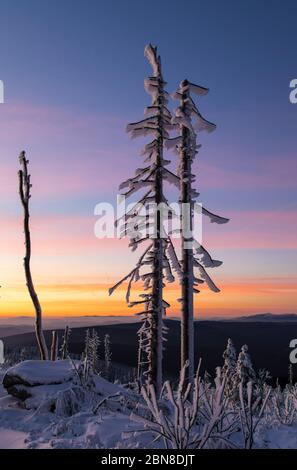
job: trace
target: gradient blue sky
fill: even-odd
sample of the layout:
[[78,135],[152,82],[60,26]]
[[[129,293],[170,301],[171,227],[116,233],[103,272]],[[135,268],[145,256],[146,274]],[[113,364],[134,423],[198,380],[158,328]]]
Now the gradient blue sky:
[[[168,91],[173,91],[181,79],[186,78],[210,88],[210,93],[198,103],[204,115],[217,124],[216,133],[201,136],[202,147],[196,167],[201,200],[206,206],[233,219],[228,226],[204,228],[208,246],[226,263],[214,275],[222,290],[214,304],[213,297],[206,297],[204,311],[208,313],[251,313],[268,310],[279,311],[294,310],[296,305],[296,227],[296,182],[297,106],[289,103],[289,81],[297,76],[296,54],[297,32],[296,26],[297,6],[295,1],[256,1],[214,0],[156,1],[112,0],[108,2],[88,0],[0,0],[0,77],[5,83],[5,104],[0,106],[1,209],[4,225],[1,236],[1,275],[3,306],[0,313],[21,313],[26,299],[21,292],[18,305],[13,300],[16,287],[23,279],[20,261],[23,248],[18,222],[20,211],[16,187],[17,155],[21,149],[26,149],[30,158],[33,183],[32,214],[35,218],[35,276],[42,285],[73,282],[83,293],[82,313],[88,313],[88,303],[92,298],[92,313],[104,313],[109,301],[102,292],[97,299],[97,283],[112,282],[115,276],[126,273],[134,258],[123,243],[116,241],[108,246],[93,237],[93,208],[98,201],[115,201],[118,183],[131,175],[141,160],[137,155],[142,142],[129,140],[124,131],[126,123],[140,118],[149,99],[143,89],[143,79],[151,72],[143,56],[144,45],[150,42],[159,46]],[[112,313],[121,313],[125,307],[119,300]],[[237,303],[232,308],[232,292],[237,292]],[[62,308],[56,303],[51,312]]]

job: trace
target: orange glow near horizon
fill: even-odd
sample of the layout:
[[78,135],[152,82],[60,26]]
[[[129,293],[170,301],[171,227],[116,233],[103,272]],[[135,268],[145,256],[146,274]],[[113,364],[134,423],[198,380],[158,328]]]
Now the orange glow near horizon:
[[[201,292],[195,296],[195,313],[197,317],[204,318],[211,316],[234,316],[248,314],[268,312],[277,313],[289,313],[295,311],[297,282],[293,279],[280,282],[276,280],[263,279],[258,281],[230,282],[221,283],[221,293],[216,294],[203,287]],[[111,284],[103,283],[88,283],[84,284],[63,284],[57,285],[53,284],[36,286],[45,317],[56,316],[83,316],[94,315],[98,316],[115,315],[120,316],[133,315],[142,308],[128,308],[125,302],[125,286],[121,287],[114,292],[112,296],[108,296],[108,289]],[[33,316],[34,310],[25,285],[19,284],[2,289],[2,298],[0,304],[0,317]],[[168,316],[178,316],[181,309],[176,299],[180,296],[179,285],[173,284],[165,288],[165,299],[172,305],[168,310]],[[141,291],[141,283],[138,290],[135,288],[130,299],[137,300],[137,296]]]
[[[290,224],[297,222],[296,214],[290,209],[283,213],[279,211],[247,211],[242,215],[236,211],[228,214],[233,221],[220,229],[206,224],[204,234],[208,249],[215,258],[224,260],[222,269],[210,272],[221,291],[218,295],[210,291],[203,285],[200,293],[195,296],[195,316],[204,319],[211,317],[231,317],[269,312],[274,313],[296,313],[296,293],[297,281],[295,264],[291,262],[296,250],[296,238]],[[35,285],[42,307],[44,317],[99,316],[132,316],[140,310],[136,307],[128,308],[125,302],[125,286],[121,286],[110,298],[107,290],[122,277],[137,261],[139,254],[129,252],[127,239],[96,239],[93,229],[96,218],[92,214],[82,215],[67,215],[37,214],[33,211],[31,222],[32,246],[32,273]],[[24,243],[21,211],[17,214],[11,214],[6,217],[0,236],[1,273],[0,275],[1,285],[0,317],[34,316],[34,309],[25,285],[22,261],[24,253]],[[177,284],[171,284],[165,288],[164,297],[171,305],[167,312],[168,316],[179,316],[180,306],[176,299],[180,297],[180,290]],[[132,300],[138,300],[137,294],[141,292],[140,281],[132,296]],[[277,277],[270,277],[270,273],[277,273]]]

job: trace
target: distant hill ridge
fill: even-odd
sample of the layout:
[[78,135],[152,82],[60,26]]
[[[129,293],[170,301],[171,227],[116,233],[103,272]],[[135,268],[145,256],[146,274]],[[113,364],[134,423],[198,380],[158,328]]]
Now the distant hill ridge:
[[270,321],[276,322],[280,322],[297,321],[297,314],[295,313],[278,314],[266,313],[260,313],[262,314],[257,314],[248,316],[244,316],[222,320],[224,321],[228,321],[249,322],[259,321],[272,322]]
[[[115,324],[140,323],[140,318],[133,316],[110,316],[86,315],[79,317],[45,317],[43,322],[44,326],[44,330],[57,330],[64,329],[66,324],[73,328],[88,328],[97,327],[105,325]],[[269,323],[274,322],[282,323],[293,322],[297,322],[297,313],[276,314],[268,313],[260,313],[262,314],[249,315],[237,317],[226,317],[218,316],[208,317],[198,316],[195,321],[199,323],[210,322],[230,322],[241,323],[246,322],[250,323],[261,322]],[[32,332],[34,331],[34,317],[18,316],[20,317],[0,317],[0,338],[4,338],[10,336]],[[168,316],[166,320],[173,322],[179,322],[179,317],[173,316]]]
[[[286,383],[288,376],[289,355],[291,351],[289,345],[291,340],[297,338],[297,314],[282,315],[260,314],[245,319],[221,321],[209,320],[196,321],[194,330],[195,340],[195,360],[197,365],[200,356],[202,360],[202,375],[207,369],[212,375],[217,366],[222,366],[224,360],[222,356],[229,337],[233,340],[238,354],[242,345],[247,344],[251,355],[252,361],[256,369],[264,368],[269,370],[274,379],[279,378],[281,384]],[[105,334],[109,334],[111,342],[112,358],[114,362],[135,369],[138,348],[137,335],[140,324],[135,322],[129,323],[117,323],[93,326],[102,341]],[[173,319],[164,321],[169,330],[164,355],[164,369],[169,378],[176,378],[180,355],[180,323]],[[36,347],[35,333],[27,333],[7,336],[4,340],[6,351],[11,352],[19,351],[23,347]],[[72,328],[69,349],[72,353],[80,355],[84,348],[85,331],[87,326]],[[51,330],[46,330],[45,335],[47,343],[51,344]],[[63,329],[57,330],[60,345],[62,340]],[[294,381],[297,379],[297,363],[293,368]],[[100,354],[104,354],[101,347]]]

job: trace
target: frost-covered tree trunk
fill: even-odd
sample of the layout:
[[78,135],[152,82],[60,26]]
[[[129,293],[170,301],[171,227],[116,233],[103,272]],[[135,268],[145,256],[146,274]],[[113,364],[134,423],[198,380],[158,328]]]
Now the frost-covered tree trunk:
[[[183,125],[181,129],[182,140],[180,165],[179,169],[180,183],[180,202],[185,209],[182,213],[182,231],[181,235],[182,257],[182,272],[183,272],[181,284],[182,303],[181,322],[181,368],[188,362],[189,366],[186,370],[188,381],[192,383],[194,376],[194,321],[193,306],[194,302],[193,281],[194,275],[193,252],[192,245],[193,241],[192,232],[192,208],[193,204],[192,197],[192,172],[191,137],[189,128]],[[186,116],[187,113],[187,103],[189,92],[185,88],[181,101],[181,107]],[[186,214],[190,215],[189,219]]]
[[63,342],[61,348],[61,356],[62,360],[66,359],[68,357],[69,353],[68,349],[69,343],[69,339],[71,331],[69,327],[67,326],[66,325],[63,337]]
[[41,358],[43,360],[48,360],[48,351],[43,332],[42,325],[42,309],[37,294],[35,290],[31,273],[30,260],[31,262],[31,239],[29,221],[30,216],[29,209],[29,201],[31,196],[30,191],[32,186],[30,180],[30,176],[28,173],[28,166],[29,160],[26,159],[25,151],[22,151],[19,157],[21,168],[18,173],[19,179],[19,193],[24,212],[24,223],[25,245],[26,252],[24,259],[24,267],[27,286],[35,311],[35,328],[36,336]]
[[52,334],[51,354],[51,359],[52,361],[56,361],[58,356],[58,336],[56,331],[53,331]]
[[[150,375],[149,376],[150,382],[156,384],[157,391],[161,391],[162,381],[162,368],[163,344],[162,340],[163,328],[163,257],[164,253],[163,230],[162,222],[161,218],[162,214],[157,209],[155,224],[156,222],[153,252],[154,252],[152,286],[152,326]],[[156,168],[155,173],[155,203],[158,208],[164,202],[163,187],[163,164],[164,128],[163,123],[165,117],[163,113],[164,83],[162,75],[160,57],[153,57],[157,65],[155,73],[158,90],[156,103],[157,111],[156,156],[155,164]],[[151,50],[147,49],[147,54],[151,55]]]
[[[130,239],[130,245],[133,252],[142,243],[149,240],[150,244],[142,254],[135,268],[125,277],[109,290],[110,294],[124,281],[128,281],[126,300],[129,306],[140,305],[144,307],[140,314],[144,320],[141,329],[139,351],[139,360],[143,361],[138,368],[139,372],[146,364],[145,377],[149,384],[153,384],[159,394],[162,384],[163,319],[165,308],[169,306],[163,298],[163,290],[164,280],[171,283],[175,279],[173,273],[179,271],[179,264],[172,244],[163,226],[164,208],[169,209],[168,202],[164,195],[163,186],[165,181],[175,184],[179,179],[166,168],[170,162],[163,157],[164,142],[169,138],[168,131],[172,129],[171,114],[167,107],[168,95],[164,88],[165,84],[162,74],[160,58],[155,47],[148,45],[145,49],[145,55],[153,68],[153,75],[145,79],[145,90],[152,96],[152,104],[145,108],[145,119],[128,125],[127,130],[133,137],[153,135],[153,140],[147,144],[142,152],[148,165],[136,170],[136,175],[120,185],[120,189],[129,188],[124,195],[128,197],[143,187],[147,191],[131,211],[125,214],[123,235],[127,235]],[[130,302],[131,285],[141,279],[146,292],[140,295],[141,301]],[[150,205],[154,208],[152,215]],[[153,234],[149,231],[153,226]]]
[[[180,192],[181,214],[181,222],[182,264],[181,293],[182,312],[181,321],[181,369],[188,363],[186,383],[193,382],[194,372],[194,303],[193,294],[200,291],[194,287],[204,282],[215,292],[219,291],[206,272],[205,267],[212,267],[219,266],[221,262],[212,259],[210,255],[196,239],[201,238],[201,234],[195,235],[193,225],[194,207],[195,201],[199,194],[192,188],[192,184],[195,180],[195,176],[192,172],[192,164],[200,146],[196,143],[196,131],[206,130],[210,133],[216,126],[203,118],[199,112],[191,96],[190,91],[200,96],[205,94],[209,91],[203,87],[192,84],[187,80],[183,80],[173,97],[180,101],[172,123],[179,132],[179,136],[172,139],[166,143],[168,148],[175,148],[180,160],[178,171]],[[229,220],[218,216],[202,208],[202,213],[210,218],[211,222],[224,223]],[[198,268],[199,278],[194,276],[194,268]]]

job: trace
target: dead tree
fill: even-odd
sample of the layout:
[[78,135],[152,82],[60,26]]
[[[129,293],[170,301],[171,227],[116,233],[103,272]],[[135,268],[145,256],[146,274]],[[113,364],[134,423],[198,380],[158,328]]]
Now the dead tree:
[[30,192],[32,186],[30,182],[30,176],[28,173],[28,166],[29,160],[26,159],[25,151],[21,151],[19,159],[21,167],[18,173],[19,179],[19,193],[24,212],[24,223],[25,245],[24,269],[25,271],[26,283],[35,311],[35,326],[36,336],[41,358],[43,360],[48,360],[48,351],[43,332],[42,325],[42,309],[37,294],[35,290],[31,273],[30,263],[31,257],[31,241],[29,221],[30,216],[29,209],[29,203],[31,195]]
[[[219,291],[206,272],[205,267],[213,267],[221,265],[221,261],[213,260],[209,254],[196,239],[199,234],[194,234],[193,219],[196,199],[199,195],[191,184],[195,181],[195,176],[192,172],[192,164],[200,146],[197,142],[196,131],[205,130],[209,132],[215,129],[215,125],[203,118],[192,99],[190,92],[200,95],[204,95],[209,91],[205,88],[195,85],[184,79],[173,97],[179,101],[179,106],[176,111],[173,122],[180,135],[167,141],[167,147],[175,149],[179,157],[178,175],[180,183],[182,263],[181,298],[182,309],[181,322],[181,369],[186,363],[190,364],[187,370],[187,380],[193,383],[194,371],[194,294],[200,291],[196,287],[205,281],[214,292]],[[211,222],[222,224],[228,222],[228,219],[217,216],[202,207],[202,213],[210,218]],[[195,276],[194,268],[198,269],[199,277]]]
[[[163,297],[164,282],[174,282],[173,271],[178,271],[179,265],[173,247],[163,227],[164,215],[160,209],[162,207],[170,213],[170,208],[164,194],[164,182],[178,184],[178,178],[169,171],[166,167],[170,162],[164,159],[163,152],[165,142],[169,137],[168,131],[172,129],[171,115],[167,105],[169,95],[165,90],[165,84],[162,73],[160,57],[157,53],[157,48],[149,44],[145,49],[145,55],[153,68],[153,75],[147,78],[144,83],[145,89],[152,97],[152,104],[145,108],[145,119],[127,126],[127,130],[132,138],[153,135],[153,140],[146,145],[142,153],[145,157],[146,166],[136,170],[136,175],[120,185],[120,189],[127,188],[126,197],[130,196],[143,187],[147,191],[131,211],[126,213],[124,217],[124,228],[122,233],[130,238],[130,245],[133,251],[142,243],[149,240],[149,245],[141,256],[135,268],[125,277],[109,290],[110,295],[123,281],[128,281],[126,300],[129,306],[139,305],[144,307],[142,311],[143,325],[139,337],[141,341],[140,348],[140,359],[143,351],[146,356],[141,366],[145,365],[146,369],[144,373],[149,383],[155,385],[158,394],[161,389],[162,379],[163,334],[164,332],[163,317],[168,304]],[[139,280],[143,280],[145,293],[141,294],[141,300],[136,302],[130,302],[131,285]],[[151,205],[154,209],[154,213],[143,213],[143,208],[147,208]],[[153,224],[154,234],[148,233]],[[153,223],[151,218],[153,214]],[[142,228],[145,232],[144,236]]]
[[71,330],[67,325],[64,332],[62,345],[60,350],[61,354],[61,359],[63,360],[68,358],[69,352],[68,350],[69,346],[69,341]]
[[56,331],[52,331],[52,336],[51,353],[51,359],[52,361],[56,361],[58,356],[58,336]]

